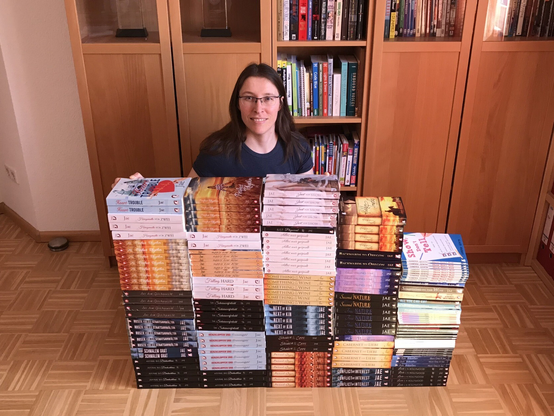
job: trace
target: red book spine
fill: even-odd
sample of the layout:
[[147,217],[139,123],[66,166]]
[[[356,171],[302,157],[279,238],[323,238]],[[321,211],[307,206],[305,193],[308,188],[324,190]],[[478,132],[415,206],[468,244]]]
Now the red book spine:
[[299,0],[299,38],[297,38],[301,41],[303,40],[307,40],[307,26],[308,4],[308,0]]

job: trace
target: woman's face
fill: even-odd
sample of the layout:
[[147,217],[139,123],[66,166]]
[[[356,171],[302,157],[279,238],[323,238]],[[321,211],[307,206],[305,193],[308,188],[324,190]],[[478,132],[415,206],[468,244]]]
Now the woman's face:
[[260,138],[271,135],[274,135],[277,116],[281,106],[281,98],[277,89],[268,79],[261,77],[249,77],[244,83],[239,93],[239,108],[241,113],[241,117],[247,129],[247,135],[252,135]]

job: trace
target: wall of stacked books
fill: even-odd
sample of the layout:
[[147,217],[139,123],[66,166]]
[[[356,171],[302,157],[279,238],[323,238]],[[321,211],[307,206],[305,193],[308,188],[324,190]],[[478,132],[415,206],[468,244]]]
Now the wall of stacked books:
[[447,383],[450,362],[460,323],[462,293],[470,271],[460,235],[404,233],[407,217],[401,197],[357,197],[341,195],[337,175],[269,175],[265,178],[152,178],[120,181],[106,199],[110,225],[115,244],[130,346],[138,388],[233,387],[308,387],[441,386]]

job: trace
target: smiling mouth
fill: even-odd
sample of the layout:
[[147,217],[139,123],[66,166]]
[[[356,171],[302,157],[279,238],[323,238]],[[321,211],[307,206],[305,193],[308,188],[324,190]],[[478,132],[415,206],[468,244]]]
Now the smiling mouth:
[[262,118],[251,118],[252,121],[257,122],[263,122],[267,120],[268,119]]

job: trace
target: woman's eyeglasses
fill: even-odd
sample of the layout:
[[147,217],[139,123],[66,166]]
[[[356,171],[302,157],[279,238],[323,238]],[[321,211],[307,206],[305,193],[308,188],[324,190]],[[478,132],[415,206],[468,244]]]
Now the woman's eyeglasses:
[[266,96],[262,97],[246,96],[240,96],[238,97],[242,104],[249,106],[255,106],[259,100],[260,104],[261,102],[262,107],[272,107],[278,103],[281,96]]

